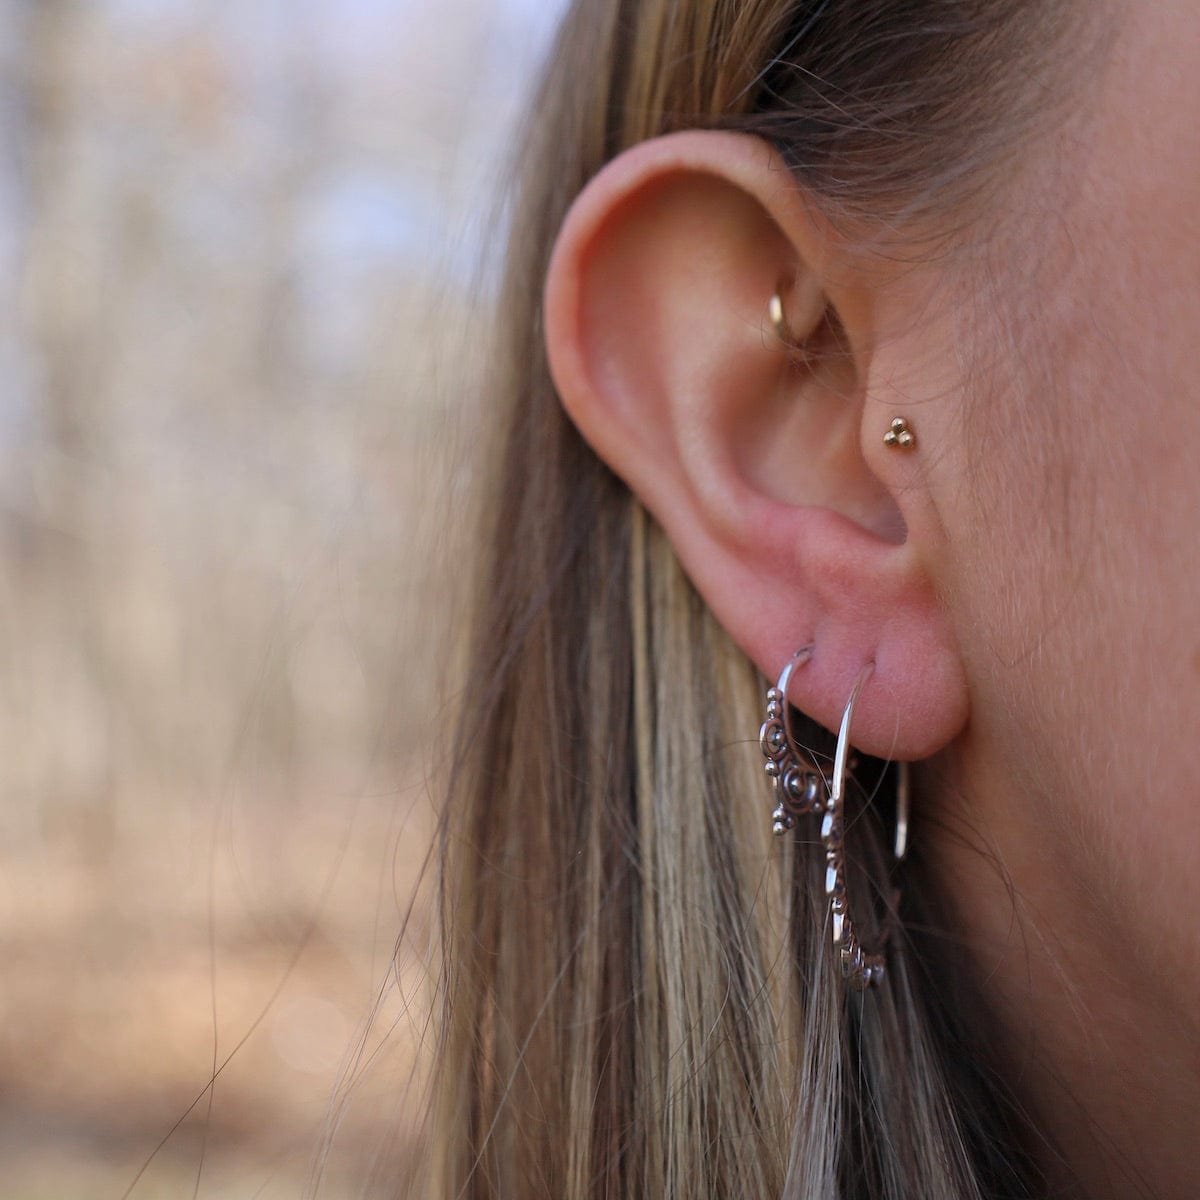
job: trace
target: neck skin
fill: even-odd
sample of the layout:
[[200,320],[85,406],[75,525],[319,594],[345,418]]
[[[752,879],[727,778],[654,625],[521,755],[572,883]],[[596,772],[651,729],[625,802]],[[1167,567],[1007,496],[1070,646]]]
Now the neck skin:
[[1158,954],[1171,939],[1172,914],[1160,914],[1139,925],[1114,909],[1103,855],[1088,856],[1087,838],[1055,809],[1054,798],[1021,786],[1005,763],[1014,761],[972,733],[940,762],[927,766],[919,794],[928,816],[918,830],[930,862],[954,903],[952,932],[970,947],[984,995],[994,1004],[1005,1037],[1001,1054],[1014,1092],[1051,1148],[1042,1159],[1052,1195],[1104,1200],[1193,1200],[1200,1192],[1200,1156],[1196,1153],[1200,1104],[1200,1032],[1195,1003],[1175,1003],[1186,979],[1162,979]]

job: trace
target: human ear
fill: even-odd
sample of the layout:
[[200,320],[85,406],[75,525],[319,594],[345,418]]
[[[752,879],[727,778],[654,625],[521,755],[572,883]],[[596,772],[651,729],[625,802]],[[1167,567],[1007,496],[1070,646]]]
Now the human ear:
[[[812,644],[812,658],[792,677],[791,702],[832,729],[864,665],[875,665],[856,710],[854,742],[867,753],[904,759],[925,757],[950,742],[967,720],[967,693],[960,657],[928,565],[938,534],[914,449],[889,449],[882,441],[893,413],[885,376],[895,370],[878,347],[891,299],[889,272],[859,253],[818,215],[775,152],[764,142],[746,135],[698,130],[654,139],[615,158],[579,195],[559,232],[547,278],[543,314],[550,366],[561,400],[582,434],[660,522],[694,584],[734,640],[772,681],[797,648]],[[778,289],[796,349],[779,339],[768,318],[768,300]]]

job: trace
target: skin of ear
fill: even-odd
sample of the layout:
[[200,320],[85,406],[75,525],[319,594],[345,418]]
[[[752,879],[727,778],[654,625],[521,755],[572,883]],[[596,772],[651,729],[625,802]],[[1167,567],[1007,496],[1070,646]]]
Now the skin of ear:
[[[774,678],[796,648],[813,643],[813,659],[793,680],[791,700],[827,727],[834,728],[863,664],[876,666],[856,709],[855,744],[868,753],[907,760],[929,756],[952,740],[967,720],[968,698],[960,654],[934,579],[945,540],[929,485],[935,475],[914,452],[889,449],[882,438],[899,412],[919,431],[921,454],[937,459],[938,425],[920,401],[924,392],[945,392],[943,329],[917,318],[942,280],[864,250],[820,217],[767,143],[745,135],[695,130],[658,138],[623,153],[592,181],[572,207],[555,246],[545,290],[544,318],[550,367],[564,406],[586,439],[658,519],[711,610],[767,677]],[[799,352],[779,339],[768,317],[769,299],[778,290]]]

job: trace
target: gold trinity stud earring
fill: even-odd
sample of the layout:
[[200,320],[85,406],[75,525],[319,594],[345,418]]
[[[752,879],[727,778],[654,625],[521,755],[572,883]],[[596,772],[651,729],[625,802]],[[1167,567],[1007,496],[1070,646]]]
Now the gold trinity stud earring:
[[916,437],[909,427],[907,420],[903,417],[896,417],[891,422],[889,430],[885,433],[883,440],[885,445],[892,448],[911,449],[916,447]]

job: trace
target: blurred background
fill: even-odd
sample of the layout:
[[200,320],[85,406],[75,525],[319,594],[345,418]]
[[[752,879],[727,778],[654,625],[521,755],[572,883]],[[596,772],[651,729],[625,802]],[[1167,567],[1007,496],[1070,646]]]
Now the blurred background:
[[[520,111],[558,15],[558,0],[0,0],[0,1069],[0,1197],[282,1197],[305,1194],[333,1112],[337,1129],[319,1194],[357,1196],[362,1164],[387,1146],[380,1171],[402,1177],[413,1134],[412,1080],[420,1042],[428,921],[418,879],[430,835],[431,755],[446,696],[438,678],[454,629],[447,539],[482,366],[463,358],[461,336],[504,238],[493,207]],[[393,965],[393,947],[412,897],[418,900]]]

